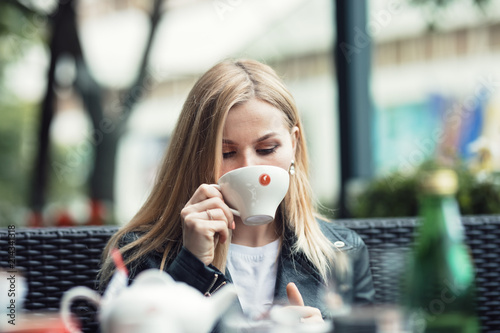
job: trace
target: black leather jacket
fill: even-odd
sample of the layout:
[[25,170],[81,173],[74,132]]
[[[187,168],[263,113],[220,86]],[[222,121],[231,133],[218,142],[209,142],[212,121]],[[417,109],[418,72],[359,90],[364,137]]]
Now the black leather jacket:
[[[369,264],[368,252],[366,246],[362,240],[354,231],[331,222],[317,220],[323,233],[337,248],[345,253],[349,259],[352,270],[346,274],[339,275],[332,271],[332,276],[337,282],[340,291],[356,305],[362,305],[372,303],[374,292]],[[323,317],[328,318],[328,310],[323,303],[323,297],[326,285],[316,270],[302,254],[292,254],[291,249],[296,238],[291,231],[286,232],[279,258],[274,303],[279,304],[287,304],[286,285],[290,282],[295,282],[303,298],[305,305],[318,308],[322,313]],[[227,269],[225,275],[212,265],[206,266],[186,249],[182,248],[178,255],[166,265],[166,270],[175,280],[184,282],[208,296],[215,292],[224,285],[231,282],[231,277]],[[152,268],[159,268],[162,258],[162,253],[154,251],[128,267],[131,280],[141,271]],[[136,239],[140,235],[133,233],[126,235],[120,244],[122,246]]]

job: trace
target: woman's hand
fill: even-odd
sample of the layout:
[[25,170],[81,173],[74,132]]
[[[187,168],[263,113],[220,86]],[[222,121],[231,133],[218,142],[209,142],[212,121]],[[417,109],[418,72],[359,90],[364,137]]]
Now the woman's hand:
[[183,232],[183,245],[188,250],[206,265],[212,264],[214,257],[214,250],[218,242],[224,243],[229,238],[229,228],[234,229],[234,218],[228,206],[224,203],[222,195],[219,190],[212,186],[205,184],[201,184],[182,210],[181,213]]
[[312,307],[308,306],[304,306],[304,302],[302,297],[296,285],[292,282],[289,282],[286,288],[287,295],[290,305],[285,308],[292,310],[297,313],[300,319],[300,322],[307,323],[313,323],[324,322],[322,315],[319,309]]

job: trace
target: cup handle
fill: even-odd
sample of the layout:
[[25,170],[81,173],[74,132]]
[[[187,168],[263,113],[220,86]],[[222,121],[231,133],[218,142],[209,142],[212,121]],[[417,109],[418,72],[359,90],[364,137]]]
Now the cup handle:
[[[239,217],[241,216],[239,212],[237,210],[230,208],[229,208],[233,214],[234,215]],[[221,189],[220,185],[216,184],[210,184],[210,186],[212,186],[219,190],[220,192],[221,190]]]
[[100,295],[96,292],[86,287],[78,286],[80,287],[75,287],[67,291],[63,296],[61,300],[60,311],[60,315],[64,325],[65,325],[69,332],[74,333],[82,333],[81,329],[76,325],[73,319],[70,307],[74,300],[79,299],[85,299],[90,301],[94,303],[100,307],[101,299]]

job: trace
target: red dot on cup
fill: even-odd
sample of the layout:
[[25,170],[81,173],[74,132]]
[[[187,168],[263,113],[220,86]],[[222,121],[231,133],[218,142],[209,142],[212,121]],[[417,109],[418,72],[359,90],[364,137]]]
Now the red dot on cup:
[[267,174],[263,174],[259,177],[259,181],[262,186],[266,186],[270,184],[271,181],[271,177]]

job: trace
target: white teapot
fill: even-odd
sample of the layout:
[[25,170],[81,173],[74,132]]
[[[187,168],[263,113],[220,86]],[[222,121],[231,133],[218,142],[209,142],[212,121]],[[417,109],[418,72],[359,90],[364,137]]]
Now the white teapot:
[[210,332],[218,320],[227,310],[237,297],[234,285],[226,285],[211,297],[205,297],[199,291],[184,283],[174,281],[167,273],[156,269],[151,269],[140,273],[130,287],[124,288],[113,299],[103,302],[100,295],[96,292],[86,287],[76,287],[69,290],[64,295],[61,301],[61,317],[71,333],[81,333],[80,329],[76,328],[71,319],[70,305],[76,298],[85,298],[99,305],[99,319],[103,333],[163,333],[199,333]]

